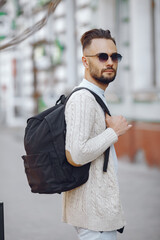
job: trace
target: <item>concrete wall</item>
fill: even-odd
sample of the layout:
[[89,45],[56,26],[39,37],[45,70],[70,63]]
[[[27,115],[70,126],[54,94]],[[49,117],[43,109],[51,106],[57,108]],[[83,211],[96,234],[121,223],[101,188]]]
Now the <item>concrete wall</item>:
[[136,90],[150,88],[152,85],[153,77],[153,59],[152,50],[153,52],[152,45],[152,32],[151,9],[151,0],[130,0],[130,29],[131,52],[130,56],[132,75],[132,86],[133,90]]
[[[121,157],[128,156],[131,161],[133,162],[139,160],[137,161],[144,159],[147,165],[151,166],[155,166],[160,168],[160,150],[159,146],[160,138],[160,123],[135,122],[133,121],[132,123],[133,127],[124,135],[120,137],[118,142],[115,145],[118,157]],[[138,157],[139,154],[144,157]]]
[[101,0],[99,1],[98,2],[98,6],[97,21],[96,25],[101,28],[105,29],[109,29],[111,32],[114,37],[116,33],[116,27],[115,23],[116,19],[115,13],[116,15],[116,1],[114,0]]

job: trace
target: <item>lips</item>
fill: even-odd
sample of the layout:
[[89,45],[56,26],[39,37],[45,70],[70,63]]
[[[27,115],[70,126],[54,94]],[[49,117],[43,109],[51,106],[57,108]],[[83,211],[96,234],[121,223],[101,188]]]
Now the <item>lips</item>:
[[115,72],[112,70],[106,70],[103,72]]
[[106,69],[102,71],[102,73],[105,72],[110,73],[114,73],[116,71],[113,69]]

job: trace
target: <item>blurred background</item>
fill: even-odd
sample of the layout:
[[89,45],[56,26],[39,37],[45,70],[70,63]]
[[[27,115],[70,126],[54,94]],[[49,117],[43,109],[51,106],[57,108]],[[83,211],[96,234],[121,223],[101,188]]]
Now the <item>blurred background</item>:
[[[25,176],[21,157],[24,153],[23,144],[24,129],[28,117],[53,105],[61,94],[68,94],[82,80],[84,71],[81,61],[82,54],[80,42],[81,35],[86,31],[92,28],[101,28],[110,30],[117,43],[118,52],[124,57],[119,65],[118,74],[115,81],[108,88],[106,92],[107,101],[112,115],[123,115],[134,125],[128,133],[121,137],[115,145],[119,161],[119,173],[121,193],[128,224],[124,235],[119,235],[119,239],[130,240],[141,240],[145,239],[160,240],[160,190],[159,186],[160,174],[160,55],[160,0],[63,0],[59,1],[41,0],[28,1],[24,0],[0,0],[0,201],[4,202],[5,234],[7,240],[47,240],[77,239],[73,229],[60,222],[61,208],[61,196],[54,195],[46,196],[31,194]],[[50,2],[56,2],[57,6],[55,10]]]

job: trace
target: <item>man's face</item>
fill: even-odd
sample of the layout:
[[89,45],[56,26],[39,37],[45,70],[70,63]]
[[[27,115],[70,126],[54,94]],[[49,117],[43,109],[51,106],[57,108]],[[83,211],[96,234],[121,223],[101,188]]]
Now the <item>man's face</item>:
[[[111,57],[107,58],[109,59],[105,61],[100,61],[97,55],[94,57],[87,57],[88,63],[88,69],[91,77],[96,81],[100,83],[107,84],[108,84],[114,80],[115,79],[118,65],[118,62],[112,61]],[[116,46],[112,40],[102,39],[93,39],[90,46],[87,48],[86,49],[84,55],[87,56],[94,55],[100,53],[107,53],[109,57],[110,56],[114,53],[117,53],[117,49]]]

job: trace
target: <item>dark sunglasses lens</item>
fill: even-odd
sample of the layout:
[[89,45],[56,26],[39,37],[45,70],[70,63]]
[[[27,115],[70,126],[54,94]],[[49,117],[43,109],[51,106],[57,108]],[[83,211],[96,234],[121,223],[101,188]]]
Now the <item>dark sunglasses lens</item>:
[[104,53],[100,53],[98,57],[99,57],[99,59],[101,62],[109,60],[108,59],[108,54]]
[[115,53],[111,55],[112,61],[117,62],[121,61],[122,57],[120,54],[116,53]]

